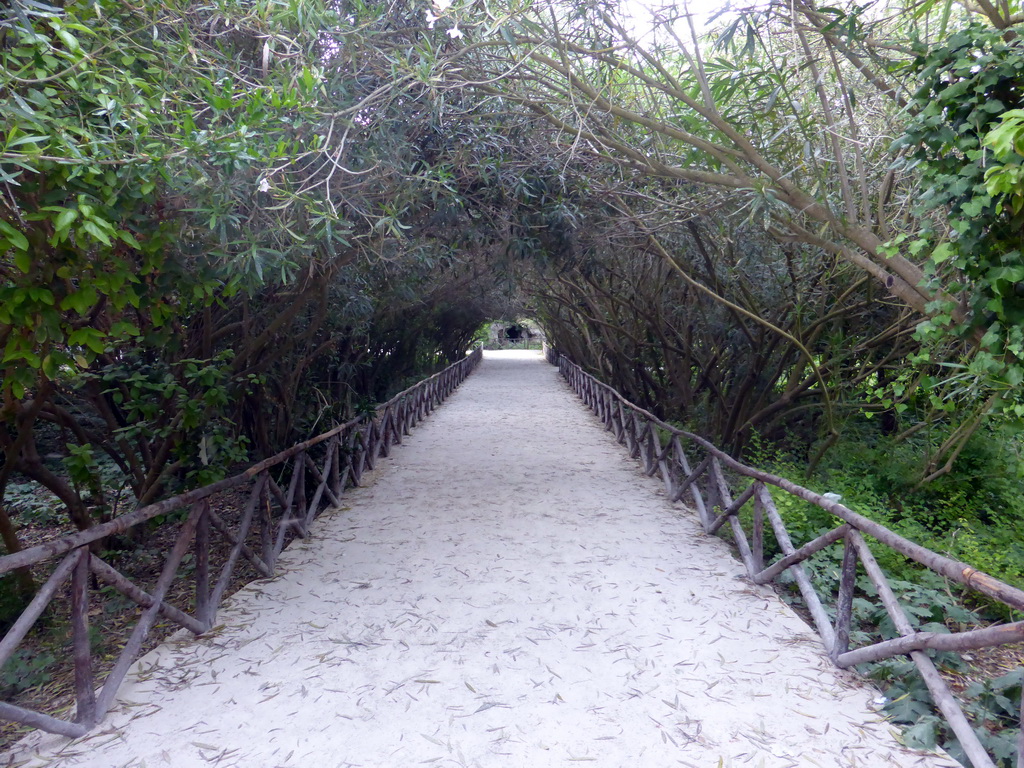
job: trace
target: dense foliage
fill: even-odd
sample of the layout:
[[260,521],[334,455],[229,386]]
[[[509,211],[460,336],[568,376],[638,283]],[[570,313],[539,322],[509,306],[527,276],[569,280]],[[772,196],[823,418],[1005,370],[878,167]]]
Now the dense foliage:
[[[266,455],[383,397],[407,379],[462,355],[479,324],[509,307],[508,292],[482,260],[502,243],[502,228],[517,206],[497,177],[483,195],[477,171],[516,158],[516,148],[493,139],[487,144],[471,107],[441,100],[424,84],[397,75],[391,17],[312,2],[137,4],[85,2],[56,6],[16,2],[0,22],[0,66],[3,73],[0,229],[0,337],[4,350],[0,493],[13,481],[34,480],[57,496],[79,529],[180,486],[207,483],[241,460]],[[19,548],[15,527],[0,507],[0,529],[9,552]]]
[[[3,217],[4,460],[0,489],[16,475],[40,481],[58,495],[79,528],[112,511],[93,476],[104,457],[121,471],[124,488],[143,501],[177,483],[207,481],[235,461],[282,446],[325,417],[340,418],[406,376],[458,355],[482,321],[530,305],[556,344],[632,397],[741,451],[753,435],[808,444],[811,466],[865,417],[924,451],[915,484],[947,474],[977,428],[1018,417],[1016,199],[1016,77],[1018,41],[999,23],[921,6],[910,19],[801,4],[735,14],[702,42],[666,9],[640,40],[614,6],[489,8],[442,3],[426,18],[420,6],[303,2],[243,4],[14,4],[3,21]],[[963,27],[940,46],[931,42],[956,23]],[[985,166],[989,146],[1002,164]]]

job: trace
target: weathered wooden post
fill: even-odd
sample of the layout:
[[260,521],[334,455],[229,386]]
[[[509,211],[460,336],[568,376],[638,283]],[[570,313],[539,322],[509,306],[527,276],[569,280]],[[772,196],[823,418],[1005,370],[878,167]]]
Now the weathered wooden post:
[[829,653],[833,663],[837,662],[839,655],[849,650],[849,639],[852,617],[852,605],[855,588],[857,565],[857,554],[849,535],[844,538],[844,549],[839,590],[836,609],[835,632],[835,640]]
[[306,506],[305,473],[306,451],[301,451],[294,457],[293,472],[297,473],[296,486],[296,491],[294,499],[294,506],[296,518],[301,521],[303,536],[305,536],[307,532],[305,524]]
[[331,487],[336,498],[340,499],[344,490],[341,478],[340,465],[341,441],[341,437],[337,435],[331,439],[330,447],[331,451],[330,474],[330,479]]
[[766,489],[761,482],[755,483],[754,504],[752,519],[752,529],[751,544],[754,567],[759,572],[764,569],[764,506],[760,493]]
[[204,627],[209,628],[212,624],[212,613],[209,601],[210,595],[210,530],[209,501],[204,501],[204,510],[197,523],[194,546],[195,566],[195,592],[196,618]]
[[96,703],[95,719],[102,719],[112,706],[117,690],[140,652],[142,646],[160,611],[167,592],[177,573],[178,567],[185,554],[194,541],[195,528],[204,510],[203,502],[195,502],[192,507],[190,514],[182,526],[177,539],[166,560],[164,566],[151,594],[151,603],[144,611],[105,682]]
[[92,666],[88,618],[89,609],[88,590],[91,554],[88,545],[78,548],[77,559],[72,575],[71,612],[73,643],[73,656],[77,710],[75,722],[91,729],[96,719],[96,705],[94,680]]
[[272,520],[269,487],[269,481],[263,481],[261,485],[259,504],[260,510],[260,536],[263,561],[272,573],[275,567],[274,542],[272,532]]

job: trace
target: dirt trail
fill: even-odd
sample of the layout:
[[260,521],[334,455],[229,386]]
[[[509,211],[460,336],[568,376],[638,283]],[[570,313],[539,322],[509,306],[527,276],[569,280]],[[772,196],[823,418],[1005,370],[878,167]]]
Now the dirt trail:
[[667,502],[536,352],[489,353],[478,371],[382,465],[372,486],[349,492],[346,508],[321,516],[310,539],[295,543],[281,559],[282,576],[243,588],[221,611],[222,627],[197,640],[181,633],[140,661],[110,718],[90,737],[74,741],[34,735],[9,757],[12,765],[119,766],[340,768],[344,766],[615,767],[956,766],[948,759],[903,750],[870,705],[876,695],[830,665],[814,633],[767,588],[751,587],[724,543],[701,534],[692,514]]

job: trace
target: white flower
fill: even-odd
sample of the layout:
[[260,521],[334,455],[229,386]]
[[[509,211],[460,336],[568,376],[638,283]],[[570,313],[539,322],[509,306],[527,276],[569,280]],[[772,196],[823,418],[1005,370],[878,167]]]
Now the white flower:
[[269,192],[271,187],[268,179],[264,178],[259,181],[258,187],[258,192]]
[[438,13],[442,13],[448,9],[451,6],[452,0],[433,0],[433,4]]
[[425,11],[426,20],[428,23],[428,28],[433,29],[436,21],[442,17],[434,15],[430,10]]
[[447,30],[447,34],[453,39],[458,39],[463,37],[463,32],[455,24],[451,29]]

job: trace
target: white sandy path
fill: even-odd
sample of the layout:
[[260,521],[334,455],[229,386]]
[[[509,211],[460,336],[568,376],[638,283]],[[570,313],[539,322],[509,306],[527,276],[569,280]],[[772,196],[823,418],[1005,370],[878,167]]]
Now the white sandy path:
[[34,736],[10,760],[36,766],[210,766],[332,768],[343,766],[644,766],[955,766],[948,759],[904,751],[870,707],[875,693],[832,667],[809,628],[767,589],[751,587],[724,543],[701,534],[690,513],[667,502],[536,353],[490,353],[481,368],[378,469],[374,485],[350,492],[347,508],[321,517],[311,538],[293,545],[282,558],[282,576],[249,585],[228,602],[221,614],[223,628],[197,640],[181,633],[143,659],[121,692],[121,704],[96,733],[80,741]]

